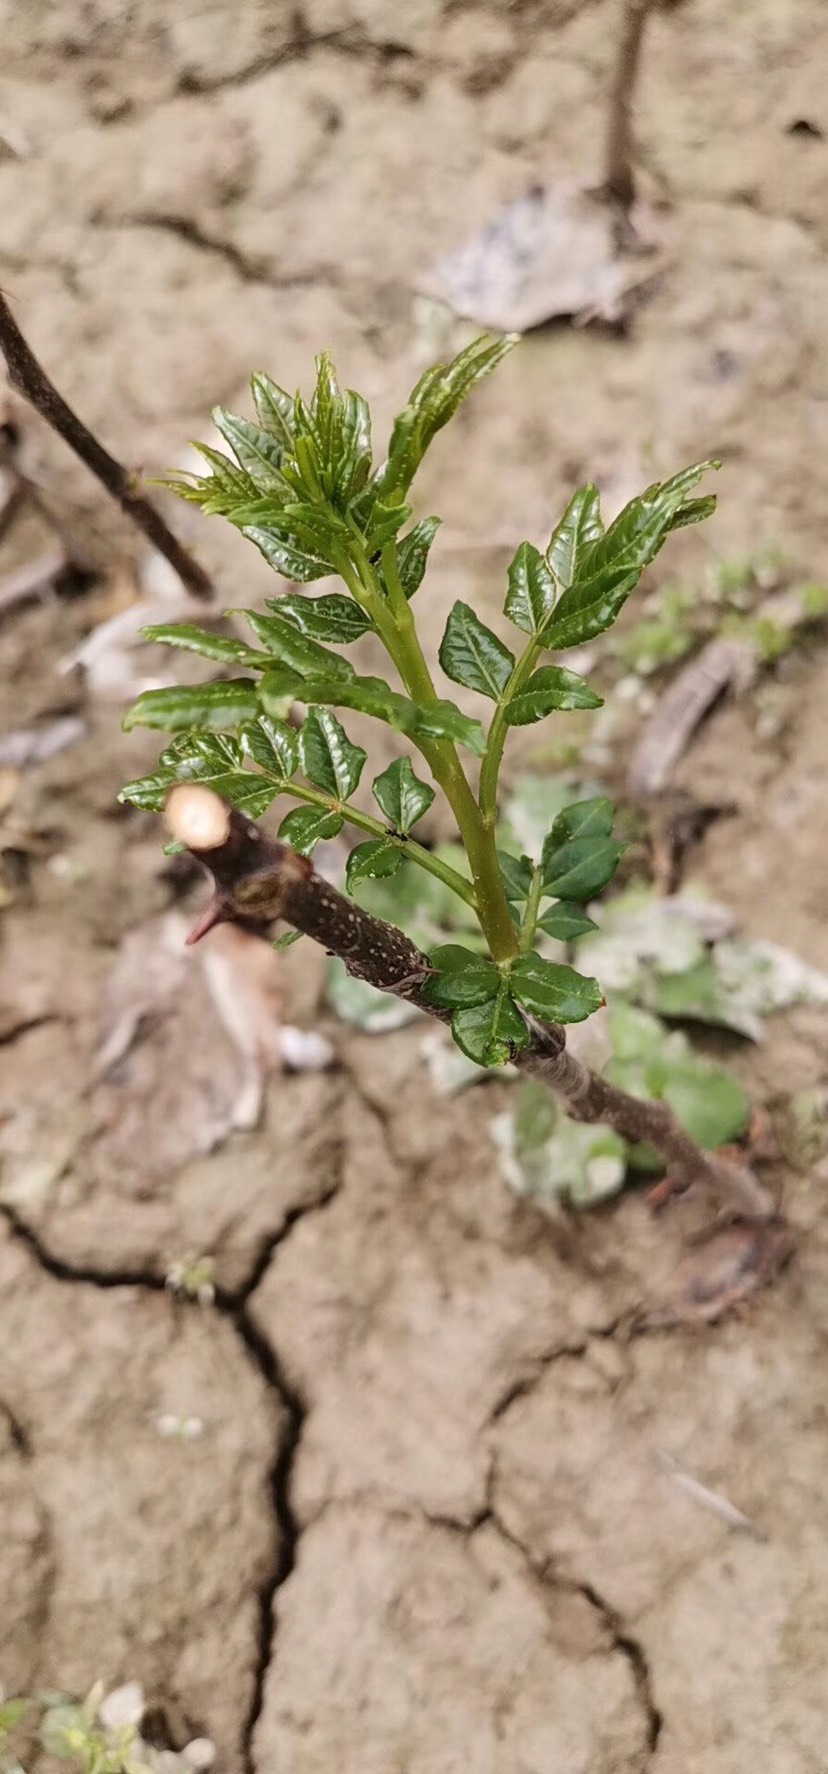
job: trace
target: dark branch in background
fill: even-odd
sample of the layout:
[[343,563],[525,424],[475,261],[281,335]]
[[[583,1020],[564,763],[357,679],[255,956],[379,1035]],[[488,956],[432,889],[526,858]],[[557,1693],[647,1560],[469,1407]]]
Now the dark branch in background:
[[[366,912],[317,875],[309,861],[278,841],[269,840],[256,824],[203,786],[179,785],[166,803],[169,829],[214,876],[215,896],[190,936],[192,943],[221,921],[264,924],[283,919],[339,957],[352,975],[410,1002],[429,1014],[449,1023],[452,1013],[438,1010],[425,1000],[424,987],[433,970],[426,956],[401,931]],[[514,1057],[519,1071],[549,1086],[564,1099],[572,1116],[579,1121],[606,1123],[631,1143],[648,1142],[664,1158],[676,1187],[701,1181],[719,1201],[747,1216],[768,1220],[775,1214],[772,1199],[748,1168],[728,1162],[698,1147],[666,1104],[634,1098],[589,1070],[566,1050],[564,1028],[531,1022],[532,1044]]]
[[212,599],[215,591],[211,578],[176,537],[150,499],[137,489],[136,480],[99,442],[64,400],[45,373],[25,340],[4,297],[0,291],[0,347],[6,362],[12,387],[29,402],[82,460],[152,544],[168,561],[192,595],[206,601]]
[[605,148],[604,190],[625,212],[629,212],[635,199],[633,168],[632,100],[640,69],[641,53],[646,21],[654,0],[625,0],[620,41],[610,93],[608,124]]

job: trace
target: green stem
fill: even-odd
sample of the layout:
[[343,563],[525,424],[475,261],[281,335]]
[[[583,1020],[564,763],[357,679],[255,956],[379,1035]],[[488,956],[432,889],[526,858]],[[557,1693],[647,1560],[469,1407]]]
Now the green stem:
[[509,729],[505,716],[507,706],[524,685],[544,648],[544,641],[539,637],[534,637],[529,643],[515,665],[498,704],[490,726],[481,767],[479,790],[479,807],[484,826],[493,831],[497,818],[497,787],[503,752]]
[[525,954],[531,950],[534,938],[543,886],[543,870],[539,865],[534,870],[518,939],[520,953]]
[[[493,832],[486,829],[453,743],[446,739],[417,742],[453,811],[472,871],[478,916],[494,960],[500,962],[510,959],[517,951],[516,933],[502,884]],[[422,705],[439,700],[416,630],[411,608],[399,578],[395,545],[392,541],[382,549],[382,565],[391,621],[385,620],[379,631],[411,697]],[[373,578],[373,571],[366,559],[364,571]]]
[[342,815],[350,823],[374,838],[388,841],[396,846],[404,857],[408,857],[434,876],[472,907],[476,907],[475,892],[470,882],[412,838],[396,836],[379,820],[347,803],[342,803],[320,791],[303,787],[294,781],[270,777],[262,770],[261,775],[278,784],[279,789],[305,804]]

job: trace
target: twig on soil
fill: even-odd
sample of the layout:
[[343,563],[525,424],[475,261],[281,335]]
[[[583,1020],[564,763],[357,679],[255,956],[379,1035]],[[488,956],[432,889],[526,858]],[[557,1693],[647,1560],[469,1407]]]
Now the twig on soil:
[[11,386],[31,403],[52,428],[65,440],[152,544],[169,562],[192,595],[206,601],[213,599],[214,589],[211,578],[176,537],[152,502],[138,490],[136,479],[104,448],[58,392],[33,354],[18,326],[4,297],[0,291],[0,347],[6,362]]
[[19,480],[11,467],[7,466],[0,455],[0,540],[8,527],[18,507],[22,497],[22,488]]
[[69,563],[62,545],[54,544],[33,560],[0,579],[0,612],[8,610],[18,604],[37,597],[50,588],[56,578]]
[[610,94],[605,156],[604,193],[617,203],[625,214],[629,212],[635,200],[635,185],[633,171],[632,99],[640,68],[642,45],[646,21],[654,0],[625,0],[620,41]]
[[[723,693],[732,685],[743,690],[751,684],[761,666],[762,654],[758,635],[716,635],[678,674],[653,709],[634,748],[628,771],[628,788],[634,797],[649,797],[662,792],[701,721]],[[755,617],[757,632],[763,622],[790,633],[803,619],[803,606],[795,591],[787,590],[770,595],[760,606]]]
[[[316,874],[310,861],[280,842],[267,839],[259,826],[204,787],[184,784],[173,789],[166,804],[169,829],[213,875],[216,893],[187,940],[194,942],[221,922],[271,922],[282,918],[342,959],[350,974],[403,999],[445,1022],[451,1016],[428,1003],[423,990],[433,970],[427,957],[398,929],[364,911]],[[730,1163],[698,1147],[666,1104],[634,1098],[589,1070],[565,1049],[565,1029],[529,1020],[532,1043],[513,1057],[519,1071],[545,1084],[565,1099],[570,1113],[577,1121],[606,1123],[632,1143],[646,1142],[655,1147],[683,1183],[700,1182],[732,1210],[755,1219],[772,1220],[775,1210],[770,1195],[747,1167]]]
[[731,1527],[759,1541],[766,1542],[768,1537],[755,1523],[725,1497],[702,1483],[684,1470],[670,1453],[658,1449],[654,1456],[658,1466],[685,1494],[702,1507],[717,1515]]
[[82,739],[86,731],[84,721],[77,716],[70,714],[58,717],[42,727],[16,729],[0,737],[0,767],[19,771],[46,762]]

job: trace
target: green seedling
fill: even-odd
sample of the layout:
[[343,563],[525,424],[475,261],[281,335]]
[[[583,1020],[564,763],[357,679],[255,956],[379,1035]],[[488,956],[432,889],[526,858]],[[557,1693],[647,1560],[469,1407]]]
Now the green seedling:
[[[203,684],[151,690],[140,696],[124,723],[167,730],[172,736],[153,773],[126,786],[121,797],[143,808],[168,808],[171,829],[213,872],[217,894],[196,935],[223,918],[284,919],[343,959],[349,972],[450,1023],[454,1040],[468,1058],[490,1068],[513,1062],[577,1102],[582,1120],[607,1120],[634,1144],[646,1139],[675,1163],[730,1191],[734,1167],[714,1169],[664,1104],[646,1105],[586,1071],[564,1048],[564,1024],[582,1022],[604,1003],[600,982],[540,950],[547,939],[571,941],[592,927],[584,907],[610,882],[621,854],[611,802],[595,794],[556,809],[532,854],[503,846],[497,825],[504,751],[514,730],[601,706],[601,696],[560,658],[609,629],[673,530],[709,517],[716,501],[697,487],[714,462],[700,462],[648,487],[605,526],[595,484],[576,490],[545,545],[521,540],[508,569],[503,622],[496,633],[468,603],[454,603],[434,658],[429,657],[417,619],[417,599],[440,522],[436,516],[414,517],[410,493],[425,453],[468,395],[504,359],[516,340],[482,338],[421,377],[394,423],[387,451],[374,462],[370,410],[361,395],[341,390],[329,355],[319,356],[312,396],[290,396],[263,373],[252,377],[253,420],[217,408],[213,418],[230,454],[200,445],[207,472],[172,482],[181,496],[238,527],[283,579],[304,586],[335,575],[340,589],[315,594],[283,589],[259,609],[245,609],[249,641],[190,624],[153,626],[146,637],[197,654],[223,671]],[[302,859],[349,827],[360,833],[346,866],[346,893],[371,880],[391,889],[406,862],[460,905],[470,933],[427,948],[338,894]],[[401,755],[372,779],[373,809],[359,793],[368,754],[346,731],[349,710],[393,728]],[[437,794],[448,802],[457,850],[434,849],[420,833]],[[387,677],[358,671],[347,650],[368,634],[388,659]],[[257,824],[277,800],[282,814],[278,842],[265,838]],[[436,670],[477,701],[461,706],[436,682]],[[746,1195],[759,1212],[761,1192],[750,1178]],[[285,715],[295,703],[306,711],[297,727]]]

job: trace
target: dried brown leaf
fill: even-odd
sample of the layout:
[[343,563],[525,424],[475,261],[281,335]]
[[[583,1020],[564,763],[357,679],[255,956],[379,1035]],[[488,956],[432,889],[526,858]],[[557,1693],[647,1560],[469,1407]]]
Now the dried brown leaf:
[[437,262],[423,287],[424,293],[442,301],[461,315],[492,331],[527,331],[557,317],[570,317],[580,324],[595,320],[616,325],[624,320],[636,289],[655,278],[664,265],[651,213],[639,205],[626,228],[624,246],[619,245],[618,212],[599,190],[575,181],[560,181],[546,187],[538,185],[503,209],[484,230]]

